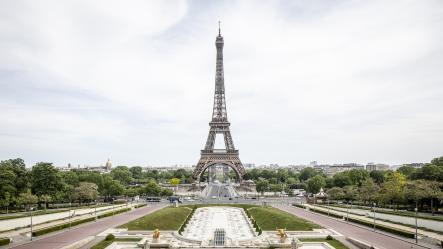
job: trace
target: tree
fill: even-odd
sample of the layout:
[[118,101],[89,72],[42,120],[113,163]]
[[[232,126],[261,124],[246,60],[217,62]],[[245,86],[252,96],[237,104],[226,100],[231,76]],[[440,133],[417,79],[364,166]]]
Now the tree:
[[324,177],[320,175],[316,175],[308,180],[307,183],[307,189],[309,193],[313,193],[314,194],[319,192],[321,188],[325,186],[326,184],[325,179]]
[[13,201],[16,194],[16,184],[15,186],[16,177],[15,173],[10,168],[2,166],[0,166],[0,206],[5,208],[7,213],[8,212],[8,208],[9,206]]
[[25,192],[30,186],[29,171],[27,170],[23,159],[19,158],[15,158],[17,159],[11,159],[4,161],[0,162],[0,168],[3,168],[8,169],[14,172],[16,179],[15,177],[14,183],[16,191],[16,193],[12,193],[15,197],[17,193]]
[[121,184],[128,185],[132,180],[132,174],[128,167],[124,166],[118,166],[111,171],[111,174],[114,180],[116,180],[120,181]]
[[45,211],[46,213],[47,205],[48,203],[52,201],[52,197],[50,195],[45,194],[43,195],[42,195],[39,197],[39,201],[44,203]]
[[148,196],[160,196],[160,195],[162,191],[161,187],[156,183],[154,182],[150,182],[144,186],[143,189],[143,193]]
[[142,167],[138,166],[134,166],[129,169],[133,178],[135,179],[139,179],[143,178]]
[[67,184],[71,186],[76,187],[78,186],[80,181],[78,175],[74,172],[76,171],[67,171],[69,172],[64,172],[63,176],[62,174],[63,180],[66,184]]
[[[94,183],[85,182],[81,182],[78,187],[75,188],[73,194],[73,199],[77,200],[80,204],[84,202],[88,202],[96,200],[98,196],[98,186]],[[122,192],[124,191],[119,191]]]
[[404,165],[406,166],[402,166],[397,169],[397,172],[399,172],[406,176],[408,178],[409,178],[416,172],[416,168],[413,168],[415,167]]
[[38,202],[38,198],[35,194],[34,196],[28,189],[28,191],[24,193],[20,193],[20,194],[17,199],[17,202],[19,206],[24,205],[26,209],[27,209],[30,205],[35,204]]
[[334,186],[341,187],[342,187],[353,184],[347,172],[342,172],[334,175],[333,178]]
[[104,183],[103,194],[108,198],[124,194],[125,190],[124,186],[120,183],[120,181],[112,179],[112,177],[108,175],[107,174],[104,178]]
[[352,201],[357,199],[357,190],[355,186],[351,185],[346,185],[348,186],[343,187],[344,197],[344,199],[348,201]]
[[362,182],[369,178],[369,174],[366,170],[362,169],[353,169],[347,172],[351,181],[353,185],[357,186],[361,186]]
[[261,195],[265,194],[263,193],[267,191],[268,191],[270,186],[269,185],[269,181],[267,180],[259,180],[256,184],[256,191],[262,194]]
[[32,169],[31,173],[32,179],[32,191],[38,196],[46,195],[55,196],[57,192],[61,191],[63,186],[61,176],[58,170],[50,163],[37,163]]
[[303,169],[301,169],[299,177],[300,181],[305,181],[318,174],[318,171],[311,167],[307,167]]
[[171,196],[173,195],[173,191],[167,188],[163,188],[165,189],[162,189],[161,194],[161,196]]
[[128,187],[125,191],[125,195],[132,198],[133,197],[137,196],[138,194],[139,196],[140,189],[135,188],[131,187],[129,189]]
[[371,171],[369,175],[371,176],[369,177],[373,179],[375,183],[380,184],[382,184],[385,180],[385,173],[383,171],[377,170],[373,170],[375,171]]
[[326,191],[326,192],[330,199],[337,200],[343,200],[345,196],[345,194],[342,188],[338,187],[334,187],[330,189]]
[[375,201],[377,197],[377,195],[380,189],[378,185],[373,182],[372,178],[369,178],[365,180],[359,188],[358,193],[359,191],[359,199],[363,201],[365,203],[370,203]]
[[393,172],[388,175],[386,180],[383,184],[382,186],[381,197],[381,201],[385,202],[386,203],[390,202],[390,203],[398,205],[403,199],[404,195],[403,194],[403,189],[406,183],[406,179],[404,175],[402,173],[398,172]]

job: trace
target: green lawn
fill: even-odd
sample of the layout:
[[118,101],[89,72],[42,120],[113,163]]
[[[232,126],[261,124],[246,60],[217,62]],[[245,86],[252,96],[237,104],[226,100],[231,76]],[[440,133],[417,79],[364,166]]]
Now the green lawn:
[[187,207],[177,207],[179,208],[172,207],[168,207],[159,210],[155,212],[142,217],[120,226],[120,228],[128,228],[128,230],[153,230],[157,229],[164,230],[178,230],[188,215],[191,211],[191,209]]
[[123,238],[121,239],[107,240],[105,239],[101,241],[95,245],[90,248],[93,249],[103,249],[110,245],[111,244],[116,241],[133,241],[137,242],[141,240],[141,238]]
[[323,239],[300,239],[301,242],[326,242],[330,244],[332,246],[337,249],[349,249],[348,247],[344,245],[339,241],[335,239],[331,240]]
[[284,211],[271,207],[255,207],[248,209],[249,212],[256,221],[262,230],[274,230],[277,228],[285,228],[290,231],[307,231],[311,230],[315,228],[320,228],[322,227],[311,222],[288,213]]

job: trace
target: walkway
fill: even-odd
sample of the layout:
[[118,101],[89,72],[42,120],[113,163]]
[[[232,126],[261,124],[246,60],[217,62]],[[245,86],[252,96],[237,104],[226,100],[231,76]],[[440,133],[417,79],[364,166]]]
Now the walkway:
[[306,219],[318,224],[324,227],[332,229],[337,232],[347,237],[351,237],[365,242],[374,246],[381,249],[419,249],[428,248],[430,247],[425,247],[404,241],[399,239],[394,236],[390,236],[382,233],[374,232],[370,230],[357,226],[343,222],[339,220],[315,213],[299,208],[291,206],[281,205],[274,205],[275,207],[288,212],[295,215]]
[[147,214],[162,208],[166,206],[165,204],[157,204],[155,205],[150,205],[146,207],[140,208],[133,211],[112,217],[102,219],[95,222],[88,223],[84,225],[77,226],[70,230],[65,230],[59,233],[55,234],[49,235],[40,239],[25,244],[14,246],[11,248],[22,249],[55,249],[63,247],[71,244],[75,242],[86,238],[90,236],[94,236],[104,231],[109,228],[121,225],[130,221],[141,217]]

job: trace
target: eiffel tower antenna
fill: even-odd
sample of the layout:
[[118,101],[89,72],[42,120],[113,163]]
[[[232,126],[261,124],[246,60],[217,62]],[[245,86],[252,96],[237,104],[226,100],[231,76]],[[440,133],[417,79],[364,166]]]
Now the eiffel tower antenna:
[[[220,20],[219,23],[219,34],[216,38],[216,64],[215,87],[212,119],[209,124],[210,128],[205,147],[201,152],[201,156],[192,176],[195,180],[199,181],[202,173],[209,167],[216,164],[220,164],[231,167],[237,175],[240,182],[245,174],[245,170],[239,158],[239,152],[235,149],[230,130],[230,124],[227,117],[224,77],[223,60],[223,52],[224,40],[221,35],[220,26]],[[225,150],[214,149],[216,134],[222,134],[224,138]]]

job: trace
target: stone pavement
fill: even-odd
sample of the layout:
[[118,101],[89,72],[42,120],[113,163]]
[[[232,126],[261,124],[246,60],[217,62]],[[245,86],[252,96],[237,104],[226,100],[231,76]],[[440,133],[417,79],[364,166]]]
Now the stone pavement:
[[[404,225],[391,223],[386,221],[376,220],[376,224],[378,224],[403,230],[415,233],[415,228],[412,228]],[[435,232],[427,231],[420,229],[418,229],[418,233],[419,235],[428,237],[441,241],[443,241],[443,235]],[[350,211],[349,216],[351,218],[355,218],[363,220],[368,222],[371,223],[373,222],[373,218],[355,214],[352,214]],[[323,207],[315,206],[309,204],[305,204],[305,206],[309,207],[311,209],[316,209],[328,212],[328,209]],[[342,211],[334,210],[330,209],[329,212],[341,215],[346,216],[347,212],[346,211]],[[376,217],[377,219],[377,215],[376,213]],[[443,222],[442,225],[443,227]]]
[[412,243],[414,240],[403,239],[380,232],[375,232],[365,228],[333,218],[328,217],[324,215],[312,212],[296,207],[285,205],[272,205],[275,207],[288,212],[302,218],[309,220],[322,226],[333,230],[341,234],[346,237],[351,237],[362,241],[381,249],[413,249],[436,248],[441,248],[439,247],[426,244],[425,246]]
[[18,245],[15,243],[9,246],[10,248],[23,249],[55,249],[64,247],[78,241],[86,238],[90,236],[94,236],[106,230],[106,229],[124,224],[130,221],[141,217],[147,214],[167,206],[164,204],[156,204],[154,205],[150,205],[125,213],[101,219],[96,222],[92,222],[73,227],[71,230],[64,230],[60,232],[51,234],[37,238],[33,241]]

